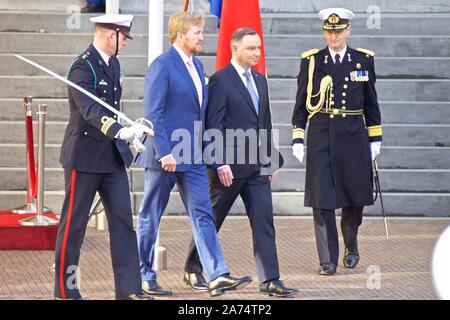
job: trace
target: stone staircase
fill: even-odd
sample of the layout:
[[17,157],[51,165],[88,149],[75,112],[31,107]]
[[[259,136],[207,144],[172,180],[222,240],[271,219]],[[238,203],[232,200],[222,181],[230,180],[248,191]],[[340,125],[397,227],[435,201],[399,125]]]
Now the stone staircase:
[[[450,3],[444,0],[354,1],[342,1],[340,5],[355,11],[358,17],[352,23],[351,46],[368,48],[376,52],[377,87],[383,119],[384,141],[379,159],[381,184],[384,192],[384,203],[388,215],[414,216],[450,216],[450,35]],[[47,120],[45,197],[46,205],[56,211],[60,210],[63,198],[63,171],[58,162],[60,146],[68,117],[67,89],[65,84],[18,60],[12,54],[19,53],[63,75],[75,56],[83,51],[91,41],[92,24],[88,21],[89,15],[82,15],[79,29],[68,28],[67,6],[83,3],[76,0],[24,1],[2,0],[0,6],[0,208],[12,208],[25,202],[25,146],[22,95],[32,95],[34,104],[45,103],[49,105]],[[311,209],[303,207],[304,169],[293,157],[290,150],[291,128],[290,124],[296,89],[296,78],[299,69],[300,53],[311,48],[321,48],[325,46],[316,12],[322,8],[335,5],[334,1],[307,1],[291,0],[277,1],[261,0],[262,19],[274,125],[280,132],[280,149],[287,162],[273,186],[274,212],[280,215],[310,215]],[[120,55],[123,73],[125,77],[122,110],[132,118],[140,117],[142,113],[143,79],[147,66],[147,1],[124,0],[121,7],[124,13],[132,12],[136,14],[132,32],[135,38]],[[204,45],[201,57],[208,75],[214,72],[217,33],[215,17],[207,16]],[[132,168],[129,173],[135,212],[143,195],[143,169]],[[381,10],[381,29],[368,29],[366,8],[375,3]],[[184,210],[175,188],[174,194],[166,211],[170,214],[184,214]],[[181,8],[183,1],[165,0],[167,14]],[[367,208],[366,214],[381,215],[378,201],[375,206]],[[245,212],[240,200],[231,211],[237,214]],[[199,0],[197,6],[208,12],[206,1]]]

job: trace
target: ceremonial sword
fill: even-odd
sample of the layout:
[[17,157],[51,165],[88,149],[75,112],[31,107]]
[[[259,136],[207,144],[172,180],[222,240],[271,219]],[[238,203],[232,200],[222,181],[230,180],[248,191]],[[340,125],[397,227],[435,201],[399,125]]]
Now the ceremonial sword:
[[[79,91],[89,97],[102,106],[118,116],[118,121],[123,120],[126,124],[131,125],[138,123],[148,125],[150,126],[151,133],[145,135],[154,136],[153,125],[150,121],[144,118],[140,118],[134,121],[129,118],[123,113],[105,102],[90,92],[69,80],[63,77],[43,66],[37,63],[18,54],[15,54],[15,57],[47,73]],[[142,145],[136,135],[132,143],[133,147],[137,152],[141,152],[146,149],[139,146]]]
[[378,165],[376,160],[375,159],[373,160],[374,166],[374,178],[376,189],[376,193],[374,201],[376,201],[378,193],[380,197],[380,202],[384,221],[386,236],[387,239],[389,239],[389,236],[387,222],[387,218],[385,213],[380,184],[378,170]]

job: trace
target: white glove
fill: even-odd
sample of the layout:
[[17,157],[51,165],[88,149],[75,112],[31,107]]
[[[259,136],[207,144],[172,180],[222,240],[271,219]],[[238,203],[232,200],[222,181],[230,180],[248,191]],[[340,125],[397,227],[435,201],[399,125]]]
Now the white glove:
[[145,134],[151,134],[152,130],[148,127],[142,124],[136,123],[129,127],[124,127],[118,131],[117,136],[121,139],[132,143],[135,138],[139,139]]
[[295,143],[292,147],[293,155],[298,159],[300,163],[302,163],[304,156],[304,144],[302,143]]
[[377,141],[375,142],[371,142],[370,145],[371,155],[372,161],[380,154],[381,142],[382,141]]

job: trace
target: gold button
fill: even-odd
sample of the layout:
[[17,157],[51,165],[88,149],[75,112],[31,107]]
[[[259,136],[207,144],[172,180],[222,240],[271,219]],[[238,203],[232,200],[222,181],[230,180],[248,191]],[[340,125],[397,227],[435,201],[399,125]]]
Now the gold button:
[[330,118],[334,118],[334,115],[332,114],[331,113]]
[[329,95],[333,98],[334,96],[334,94]]
[[346,104],[346,101],[344,100],[340,101],[343,103],[341,104]]
[[347,77],[345,77],[345,81],[348,81],[350,79]]
[[339,113],[339,109],[333,109],[333,115],[338,115]]
[[334,105],[334,101],[331,101],[330,104],[333,105]]
[[345,108],[344,106],[340,109],[345,110],[346,110],[346,106]]
[[343,87],[345,89],[349,88],[348,87],[347,84],[344,84]]
[[346,117],[346,114],[342,114],[342,117]]
[[345,91],[344,93],[343,91],[342,96],[344,96],[345,98],[346,94]]

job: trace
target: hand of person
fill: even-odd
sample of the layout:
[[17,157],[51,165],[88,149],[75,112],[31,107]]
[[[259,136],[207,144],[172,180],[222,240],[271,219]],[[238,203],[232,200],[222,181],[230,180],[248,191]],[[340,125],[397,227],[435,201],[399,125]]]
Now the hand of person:
[[219,177],[220,182],[225,186],[228,187],[233,183],[233,179],[234,179],[232,171],[229,165],[225,165],[223,166],[222,166],[217,169],[217,173]]
[[269,181],[272,182],[275,180],[278,174],[279,170],[275,171],[272,175],[269,175]]
[[117,136],[121,139],[132,143],[135,138],[140,139],[144,134],[149,135],[153,132],[150,128],[145,125],[137,123],[136,123],[129,127],[124,127],[118,131]]
[[171,155],[169,155],[164,157],[160,160],[162,168],[162,169],[167,172],[175,172],[176,170],[176,162],[175,158]]
[[379,141],[375,141],[377,142],[371,142],[370,145],[371,155],[372,161],[380,154],[381,142]]
[[295,143],[292,147],[293,154],[298,160],[301,164],[303,162],[304,154],[304,144],[302,143]]

